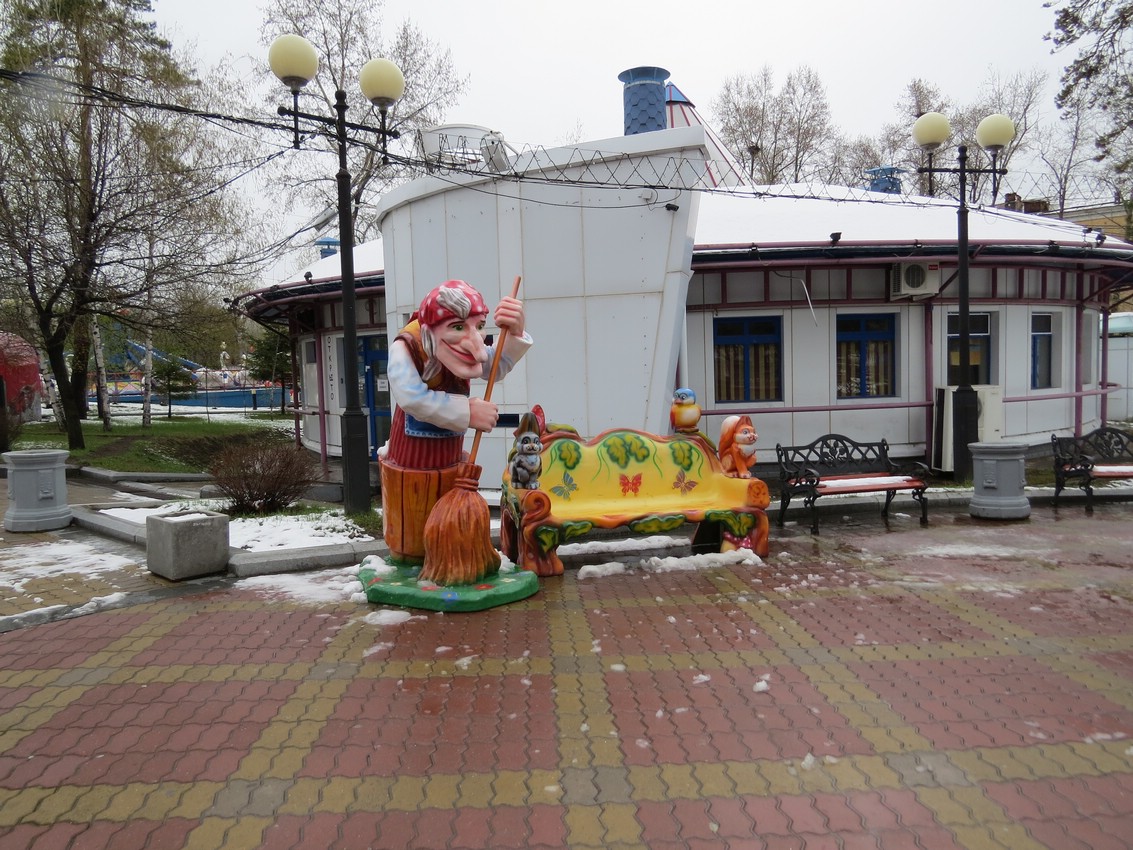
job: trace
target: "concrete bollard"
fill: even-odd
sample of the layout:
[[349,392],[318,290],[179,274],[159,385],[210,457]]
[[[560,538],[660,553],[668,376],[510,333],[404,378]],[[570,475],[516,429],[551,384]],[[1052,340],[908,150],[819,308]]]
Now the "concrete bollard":
[[1000,441],[968,444],[972,454],[974,491],[970,506],[970,514],[975,517],[995,519],[1024,519],[1030,515],[1031,508],[1029,500],[1024,494],[1025,480],[1025,444]]
[[69,454],[67,450],[34,449],[7,452],[2,455],[7,467],[9,505],[3,520],[4,529],[11,532],[31,532],[63,528],[71,524],[72,514],[67,498],[65,461]]
[[229,516],[209,511],[195,511],[177,514],[151,515],[146,518],[146,537],[147,567],[150,572],[172,581],[178,581],[225,571],[229,560]]

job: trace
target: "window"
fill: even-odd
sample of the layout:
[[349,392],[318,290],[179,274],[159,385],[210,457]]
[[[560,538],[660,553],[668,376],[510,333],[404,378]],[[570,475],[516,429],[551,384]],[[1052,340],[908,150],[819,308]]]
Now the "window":
[[838,316],[837,321],[837,398],[858,398],[896,396],[895,375],[895,314]]
[[[992,324],[991,313],[970,313],[969,318],[969,332],[970,372],[967,383],[971,385],[984,384],[992,384],[991,363],[992,339],[991,330]],[[948,314],[947,319],[948,343],[948,368],[947,381],[949,385],[957,386],[961,384],[959,364],[960,351],[959,346],[959,314]]]
[[1054,347],[1053,316],[1049,314],[1033,314],[1031,318],[1031,389],[1047,389],[1055,386],[1054,373]]
[[748,317],[744,318],[719,318],[714,321],[715,402],[779,401],[783,400],[782,379],[782,322],[780,317]]

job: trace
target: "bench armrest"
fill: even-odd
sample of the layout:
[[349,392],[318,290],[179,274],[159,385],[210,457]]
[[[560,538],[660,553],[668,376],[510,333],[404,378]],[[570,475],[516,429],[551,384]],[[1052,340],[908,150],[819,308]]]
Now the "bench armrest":
[[781,467],[781,479],[784,485],[795,487],[817,487],[821,480],[821,475],[815,468],[799,464]]
[[1054,461],[1057,466],[1066,471],[1087,472],[1093,468],[1097,462],[1096,458],[1081,451],[1079,447],[1075,447],[1075,451],[1065,452],[1061,452],[1055,455]]
[[898,475],[902,475],[917,478],[923,480],[927,480],[930,476],[930,471],[928,466],[924,462],[918,461],[909,461],[899,464],[890,460],[889,462],[892,473]]

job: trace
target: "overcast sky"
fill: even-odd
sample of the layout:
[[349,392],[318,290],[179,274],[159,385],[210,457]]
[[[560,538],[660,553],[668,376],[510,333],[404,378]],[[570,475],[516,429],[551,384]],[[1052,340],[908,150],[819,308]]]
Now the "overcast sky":
[[[465,0],[384,0],[386,34],[408,17],[430,38],[451,51],[456,68],[471,78],[467,97],[447,115],[449,123],[473,123],[499,130],[516,147],[529,143],[549,146],[573,139],[594,140],[622,134],[621,70],[643,64],[669,69],[672,80],[707,118],[726,78],[771,65],[779,82],[801,64],[813,68],[825,84],[834,122],[844,133],[872,135],[895,117],[893,107],[910,79],[921,76],[957,102],[971,102],[992,70],[1004,76],[1037,68],[1049,72],[1051,96],[1068,55],[1051,56],[1051,44],[1041,39],[1051,28],[1054,13],[1039,0],[954,0],[946,4],[899,0],[811,0],[807,3],[760,0],[702,0],[697,4],[667,0],[572,0],[568,3],[509,0],[476,3]],[[263,3],[228,0],[153,0],[159,27],[180,46],[195,42],[203,64],[213,64],[228,52],[238,71],[266,61],[259,39]]]

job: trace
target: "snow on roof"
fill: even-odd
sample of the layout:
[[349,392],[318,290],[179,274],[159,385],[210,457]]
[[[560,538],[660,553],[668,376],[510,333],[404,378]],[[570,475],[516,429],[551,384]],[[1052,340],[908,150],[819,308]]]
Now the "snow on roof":
[[[384,258],[381,237],[355,246],[353,256],[354,256],[355,277],[369,276],[384,270]],[[304,283],[306,273],[310,271],[312,282],[326,280],[339,280],[341,276],[341,259],[337,252],[330,256],[321,258],[310,265],[299,270],[280,285],[285,286]]]
[[[830,243],[832,233],[841,233],[839,245],[867,243],[876,244],[957,242],[957,204],[954,200],[888,194],[844,187],[804,184],[755,187],[756,196],[727,192],[708,192],[701,199],[695,239],[697,249],[729,245],[785,246]],[[973,207],[969,209],[969,239],[974,242],[989,241],[1007,245],[1054,242],[1079,248],[1095,246],[1094,234],[1084,235],[1082,225],[1053,218],[995,208]],[[1133,245],[1110,237],[1104,248],[1133,251]]]
[[[954,200],[873,192],[863,189],[815,184],[785,184],[747,189],[710,191],[702,194],[696,226],[695,251],[703,253],[729,246],[790,247],[831,243],[831,233],[840,233],[839,246],[868,245],[955,244],[957,240],[957,205]],[[972,242],[990,242],[1005,245],[1044,245],[1054,242],[1064,247],[1095,248],[1095,234],[1085,234],[1082,225],[1049,217],[994,208],[969,207],[969,237]],[[355,277],[371,277],[385,270],[381,238],[354,247]],[[305,274],[310,271],[313,283],[340,279],[340,259],[337,253],[301,269],[279,286],[286,287],[305,284]],[[1130,252],[1122,259],[1133,260],[1133,245],[1110,236],[1098,251],[1113,260],[1115,252]],[[735,170],[734,162],[722,163],[724,170]]]

